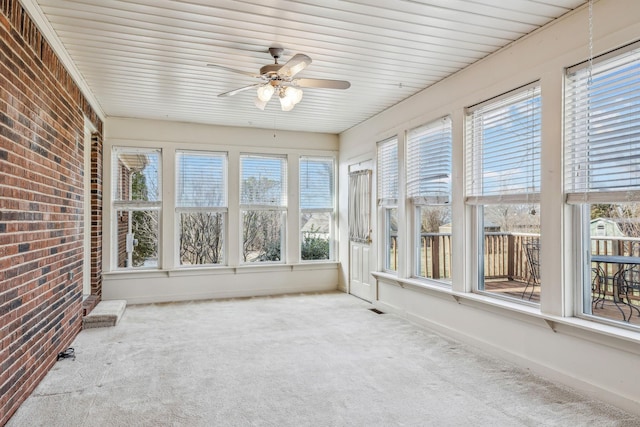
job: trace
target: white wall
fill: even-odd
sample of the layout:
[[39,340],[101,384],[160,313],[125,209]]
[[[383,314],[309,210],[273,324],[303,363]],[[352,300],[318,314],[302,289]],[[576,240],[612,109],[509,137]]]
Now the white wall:
[[[105,132],[104,145],[103,299],[123,299],[131,303],[138,303],[262,295],[296,292],[310,292],[336,289],[338,284],[338,262],[300,262],[299,247],[298,160],[301,155],[336,156],[338,146],[338,136],[329,134],[278,131],[252,128],[227,127],[124,118],[108,118],[104,125]],[[228,189],[229,198],[227,248],[227,266],[179,268],[176,249],[174,176],[176,149],[223,151],[228,153],[229,164]],[[113,146],[156,148],[162,149],[162,196],[160,269],[133,271],[116,270],[112,265],[112,246],[113,230],[111,226],[111,150]],[[240,153],[283,154],[288,156],[288,203],[285,264],[267,264],[261,263],[243,264],[240,259],[239,173],[237,166]]]
[[[572,236],[570,220],[562,192],[562,97],[564,68],[588,59],[588,10],[585,6],[435,85],[340,135],[340,182],[341,220],[345,224],[348,188],[345,170],[354,159],[374,157],[376,142],[397,134],[402,142],[406,130],[447,115],[452,115],[454,144],[453,209],[453,258],[456,262],[452,288],[447,289],[402,277],[409,269],[400,267],[400,279],[378,273],[376,305],[501,355],[522,365],[640,413],[640,368],[640,333],[573,317],[576,305],[573,295],[573,255],[569,250]],[[464,108],[537,80],[541,83],[542,94],[542,124],[541,231],[544,249],[541,255],[543,289],[539,309],[470,293],[471,267],[469,213],[464,203]],[[640,2],[633,0],[602,0],[595,3],[593,18],[594,43],[593,52],[597,55],[640,39]],[[341,287],[346,289],[349,269],[347,226],[340,229]],[[404,217],[406,206],[399,206],[400,219]]]

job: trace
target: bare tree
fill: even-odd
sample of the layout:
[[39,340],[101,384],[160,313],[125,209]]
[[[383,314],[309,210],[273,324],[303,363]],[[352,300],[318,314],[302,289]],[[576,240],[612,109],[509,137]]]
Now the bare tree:
[[421,233],[439,233],[440,227],[450,221],[449,214],[450,208],[445,206],[425,206],[420,210],[421,214]]
[[222,262],[223,234],[223,218],[222,213],[214,212],[198,212],[194,213],[185,213],[181,215],[180,222],[180,259],[182,264],[216,264]]
[[257,178],[251,177],[244,181],[242,186],[243,192],[241,196],[242,203],[249,206],[253,205],[261,208],[247,209],[243,211],[243,247],[243,261],[277,261],[281,259],[280,247],[282,222],[282,212],[279,208],[280,187],[277,181],[264,177]]
[[485,227],[492,225],[499,227],[499,230],[503,232],[518,232],[539,233],[540,227],[540,222],[539,209],[538,205],[522,203],[524,204],[512,204],[488,205],[484,207],[485,217]]

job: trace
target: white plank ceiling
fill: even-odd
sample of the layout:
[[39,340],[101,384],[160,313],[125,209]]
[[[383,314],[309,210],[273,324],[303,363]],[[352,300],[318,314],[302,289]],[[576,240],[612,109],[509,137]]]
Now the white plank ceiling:
[[[106,116],[146,118],[224,125],[338,133],[353,126],[467,66],[583,4],[582,0],[219,0],[21,0],[62,56],[67,58],[74,77],[92,93],[92,98]],[[230,97],[216,97],[221,93],[260,81],[251,77],[206,66],[209,62],[255,74],[261,66],[274,62],[266,50],[271,46],[285,48],[281,64],[297,53],[305,53],[314,61],[296,77],[347,80],[352,83],[348,90],[304,89],[304,98],[292,111],[283,112],[274,97],[263,112],[254,106],[255,90],[249,90]]]

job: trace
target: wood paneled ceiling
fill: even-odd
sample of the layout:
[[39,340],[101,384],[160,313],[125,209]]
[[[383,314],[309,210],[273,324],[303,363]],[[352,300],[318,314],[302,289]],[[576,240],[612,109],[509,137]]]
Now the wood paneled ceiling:
[[[223,125],[340,133],[501,48],[585,3],[581,0],[155,0],[20,0],[36,20],[81,85],[89,90],[105,116],[148,118]],[[249,90],[230,97],[216,97],[221,93],[257,82],[250,77],[206,66],[212,63],[253,73],[273,61],[266,49],[272,46],[285,48],[282,63],[298,52],[307,54],[314,62],[297,77],[347,80],[351,82],[349,90],[304,89],[304,99],[291,111],[284,113],[275,97],[263,112],[254,106],[255,90]]]

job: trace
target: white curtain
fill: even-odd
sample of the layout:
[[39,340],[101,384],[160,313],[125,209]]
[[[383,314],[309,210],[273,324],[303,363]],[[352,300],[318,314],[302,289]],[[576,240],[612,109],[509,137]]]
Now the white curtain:
[[361,170],[349,173],[349,236],[351,241],[362,243],[370,243],[370,234],[371,230],[370,226],[371,214],[371,170]]

